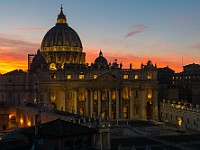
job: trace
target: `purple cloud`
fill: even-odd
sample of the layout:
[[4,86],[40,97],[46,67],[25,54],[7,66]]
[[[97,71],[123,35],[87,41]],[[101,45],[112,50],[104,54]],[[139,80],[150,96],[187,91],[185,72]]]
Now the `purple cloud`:
[[199,49],[200,49],[200,42],[198,43],[196,43],[192,44],[192,48]]
[[48,28],[44,28],[35,27],[31,28],[14,28],[17,30],[30,31],[35,31],[48,30]]
[[24,49],[31,48],[31,49],[35,48],[37,49],[39,45],[39,43],[36,43],[26,40],[25,39],[14,36],[13,37],[11,36],[6,35],[2,34],[0,34],[0,41],[1,45],[0,46],[1,48],[4,47],[16,50],[17,49],[21,49],[26,48]]
[[131,26],[131,31],[126,34],[125,37],[126,38],[131,37],[129,36],[133,36],[146,30],[148,27],[142,24],[137,25]]

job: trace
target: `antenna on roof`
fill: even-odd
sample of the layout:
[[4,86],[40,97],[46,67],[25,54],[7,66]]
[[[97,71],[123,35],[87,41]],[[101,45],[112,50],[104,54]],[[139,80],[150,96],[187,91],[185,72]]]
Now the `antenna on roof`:
[[182,57],[182,68],[183,66],[183,55]]

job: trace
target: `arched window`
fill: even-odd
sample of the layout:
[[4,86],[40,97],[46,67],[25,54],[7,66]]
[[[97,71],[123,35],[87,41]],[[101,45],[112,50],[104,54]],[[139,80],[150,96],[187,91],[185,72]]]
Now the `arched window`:
[[147,94],[147,98],[149,99],[153,99],[152,98],[153,93],[152,90],[148,90]]
[[50,94],[50,99],[53,103],[56,99],[56,92],[55,91],[51,91]]
[[128,119],[128,108],[127,107],[123,107],[123,117],[124,119]]
[[84,90],[85,89],[81,89],[80,91],[79,89],[78,96],[79,101],[80,100],[84,100],[85,99]]

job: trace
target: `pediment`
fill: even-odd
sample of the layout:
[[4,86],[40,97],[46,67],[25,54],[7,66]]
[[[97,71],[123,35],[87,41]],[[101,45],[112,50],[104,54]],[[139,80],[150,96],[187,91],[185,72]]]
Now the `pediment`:
[[107,74],[104,74],[100,76],[93,80],[95,82],[118,82],[119,80],[112,76]]

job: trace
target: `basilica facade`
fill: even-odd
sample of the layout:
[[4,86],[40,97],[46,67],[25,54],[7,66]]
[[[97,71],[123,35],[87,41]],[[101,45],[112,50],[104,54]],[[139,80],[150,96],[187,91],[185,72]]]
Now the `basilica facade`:
[[28,72],[26,73],[25,94],[23,95],[24,101],[39,103],[51,108],[66,111],[77,114],[96,118],[107,119],[149,119],[158,120],[158,102],[157,69],[156,65],[153,65],[151,61],[149,61],[145,64],[141,64],[141,69],[134,69],[131,63],[129,69],[123,69],[123,66],[115,61],[112,63],[108,63],[101,50],[97,53],[97,57],[92,64],[88,64],[85,60],[86,54],[83,50],[81,41],[78,35],[68,24],[66,17],[63,12],[62,6],[58,16],[56,25],[47,32],[42,40],[41,47],[34,56],[29,55],[29,63]]

